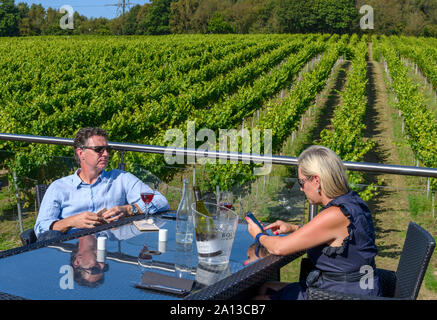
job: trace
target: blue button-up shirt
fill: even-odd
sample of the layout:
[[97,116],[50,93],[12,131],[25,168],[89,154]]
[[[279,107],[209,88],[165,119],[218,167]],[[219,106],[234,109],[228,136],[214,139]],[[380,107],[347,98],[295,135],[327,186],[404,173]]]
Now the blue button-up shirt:
[[[43,198],[35,225],[34,229],[37,236],[48,230],[54,222],[70,216],[78,214],[85,211],[96,212],[104,208],[109,209],[115,206],[119,206],[129,204],[137,204],[144,213],[146,206],[139,195],[143,191],[151,191],[150,187],[145,184],[131,173],[115,169],[110,171],[103,171],[92,185],[83,182],[78,175],[78,171],[71,175],[54,181],[48,188]],[[155,190],[153,200],[148,206],[148,212],[153,213],[170,209],[167,199],[162,194]],[[74,231],[72,228],[69,232]]]

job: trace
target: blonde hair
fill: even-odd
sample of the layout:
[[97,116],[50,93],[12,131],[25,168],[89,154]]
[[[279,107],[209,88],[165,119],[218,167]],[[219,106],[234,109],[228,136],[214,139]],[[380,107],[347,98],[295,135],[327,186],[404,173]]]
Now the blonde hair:
[[332,199],[350,191],[349,185],[346,173],[346,169],[342,161],[335,152],[328,148],[323,146],[313,145],[302,152],[298,158],[298,166],[300,169],[302,174],[307,177],[319,176],[321,181],[321,189],[327,197]]

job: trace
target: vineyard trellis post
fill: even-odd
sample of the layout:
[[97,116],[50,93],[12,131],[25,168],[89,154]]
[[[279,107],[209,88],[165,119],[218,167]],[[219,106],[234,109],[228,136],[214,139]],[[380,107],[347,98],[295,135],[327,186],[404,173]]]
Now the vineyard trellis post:
[[17,176],[15,171],[13,171],[13,178],[16,194],[17,202],[18,218],[19,222],[20,232],[21,234],[24,230],[23,227],[21,209],[20,198],[19,194],[19,190],[17,180]]
[[435,192],[433,196],[432,194],[432,216],[434,219],[435,213],[435,197],[436,199],[437,192]]
[[428,176],[427,181],[427,199],[429,199],[430,193],[430,179]]

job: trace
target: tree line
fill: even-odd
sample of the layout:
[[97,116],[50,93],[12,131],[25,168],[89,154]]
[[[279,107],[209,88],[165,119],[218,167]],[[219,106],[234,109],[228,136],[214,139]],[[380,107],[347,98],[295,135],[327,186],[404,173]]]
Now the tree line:
[[124,14],[114,19],[100,18],[88,18],[75,12],[73,17],[74,25],[73,29],[61,29],[60,20],[67,13],[61,13],[58,8],[45,8],[38,4],[15,3],[15,0],[0,0],[0,36],[74,35],[86,34],[101,35],[157,35],[179,33],[302,33],[312,32],[333,33],[351,33],[360,32],[360,20],[363,16],[358,10],[364,5],[370,5],[374,10],[374,29],[365,31],[380,34],[400,34],[420,36],[437,36],[437,1],[433,0],[152,0],[144,5],[136,5]]

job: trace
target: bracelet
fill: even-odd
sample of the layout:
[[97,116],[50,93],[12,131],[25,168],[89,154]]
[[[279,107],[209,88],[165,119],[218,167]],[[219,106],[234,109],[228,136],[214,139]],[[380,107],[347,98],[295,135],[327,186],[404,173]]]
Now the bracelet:
[[266,233],[261,232],[256,235],[255,240],[258,245],[262,245],[261,244],[259,240],[260,237],[267,234],[264,234]]

